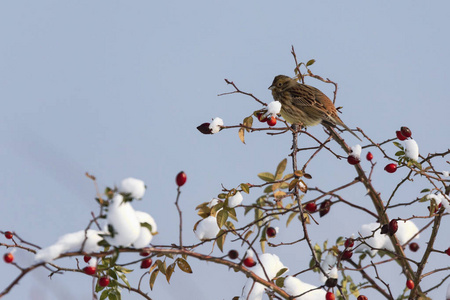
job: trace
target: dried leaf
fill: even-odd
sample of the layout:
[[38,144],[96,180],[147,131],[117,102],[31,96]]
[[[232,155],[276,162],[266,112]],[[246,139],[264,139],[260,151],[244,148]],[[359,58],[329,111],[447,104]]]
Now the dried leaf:
[[150,277],[149,283],[151,290],[152,290],[156,279],[159,272],[159,269],[157,269],[153,271]]
[[179,268],[183,271],[187,273],[193,273],[191,268],[187,261],[181,258],[178,258],[176,261]]
[[243,192],[247,193],[248,195],[249,193],[249,185],[244,183],[243,182],[240,186]]
[[238,132],[239,137],[243,144],[244,143],[245,145],[245,140],[244,136],[245,132],[244,133],[244,128],[241,127]]

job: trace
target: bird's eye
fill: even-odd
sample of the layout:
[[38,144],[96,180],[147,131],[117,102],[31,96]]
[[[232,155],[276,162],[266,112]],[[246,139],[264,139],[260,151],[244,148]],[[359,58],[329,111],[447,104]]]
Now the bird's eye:
[[279,87],[281,87],[282,86],[282,82],[278,82],[277,85]]

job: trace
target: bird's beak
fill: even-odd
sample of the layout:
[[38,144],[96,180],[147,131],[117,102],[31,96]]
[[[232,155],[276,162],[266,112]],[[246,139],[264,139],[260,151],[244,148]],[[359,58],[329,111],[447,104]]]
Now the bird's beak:
[[272,90],[273,90],[274,86],[272,85],[267,89]]

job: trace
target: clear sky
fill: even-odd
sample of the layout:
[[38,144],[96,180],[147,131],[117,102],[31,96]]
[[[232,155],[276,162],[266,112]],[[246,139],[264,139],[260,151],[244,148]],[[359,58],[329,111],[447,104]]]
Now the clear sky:
[[[83,175],[86,170],[97,177],[100,187],[111,186],[130,176],[144,180],[148,186],[146,197],[135,208],[148,211],[156,220],[160,234],[153,239],[154,244],[169,244],[177,241],[177,213],[174,205],[176,193],[175,176],[182,169],[189,175],[180,200],[185,220],[185,238],[188,244],[197,241],[191,229],[198,218],[194,210],[199,203],[208,201],[221,191],[221,184],[230,189],[242,182],[259,182],[256,174],[263,171],[274,171],[277,164],[289,154],[291,136],[269,136],[262,133],[247,134],[247,146],[240,142],[236,131],[228,130],[212,136],[201,135],[195,127],[220,115],[226,125],[236,125],[261,106],[247,97],[236,95],[217,97],[219,93],[231,91],[223,79],[231,79],[241,88],[268,103],[272,100],[268,87],[277,74],[293,75],[294,64],[290,51],[293,44],[300,60],[316,59],[313,72],[339,83],[337,106],[343,106],[342,118],[349,127],[360,127],[375,141],[380,142],[393,137],[401,125],[410,127],[423,155],[449,148],[449,96],[450,42],[448,37],[450,4],[446,1],[379,1],[370,3],[357,1],[130,1],[42,1],[1,1],[0,6],[0,177],[0,230],[13,230],[26,240],[44,246],[51,244],[61,235],[85,228],[92,211],[96,211],[94,184]],[[192,261],[193,276],[176,271],[169,286],[161,276],[150,296],[154,299],[200,299],[229,299],[239,294],[246,278],[222,267]],[[90,299],[91,279],[77,274],[55,276],[49,281],[47,271],[41,270],[25,277],[6,299]],[[326,156],[310,166],[313,177],[310,186],[335,187],[354,178],[356,173],[347,163]],[[315,229],[318,243],[329,237],[332,243],[337,236],[353,234],[367,218],[342,207]],[[375,181],[383,195],[389,193],[403,174],[388,175],[381,170],[385,163],[378,151],[374,157],[379,163]],[[285,264],[306,266],[310,254],[293,249],[279,255]],[[18,273],[13,267],[0,264],[0,290]],[[414,199],[424,186],[411,184],[398,202]],[[365,190],[361,186],[344,194],[351,200],[364,199]],[[317,86],[332,97],[332,87],[309,79],[309,84]],[[319,126],[309,129],[314,135],[326,137]],[[253,192],[243,200],[250,204],[260,194]],[[448,235],[440,234],[441,246],[448,247]],[[343,230],[329,236],[329,228],[336,228],[337,221]],[[17,251],[17,260],[31,260],[30,256]],[[441,288],[432,298],[441,299],[445,289]],[[140,299],[124,292],[124,299]],[[60,264],[75,266],[74,259]],[[398,216],[405,217],[412,213],[399,212]],[[355,219],[352,224],[341,220]],[[293,238],[293,230],[285,238]]]

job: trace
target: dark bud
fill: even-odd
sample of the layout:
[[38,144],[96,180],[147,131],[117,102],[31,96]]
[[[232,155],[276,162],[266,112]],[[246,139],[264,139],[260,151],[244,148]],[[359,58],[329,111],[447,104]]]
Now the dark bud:
[[320,217],[322,217],[326,215],[330,210],[331,205],[331,201],[330,200],[326,200],[322,202],[319,209],[319,213]]
[[210,123],[204,123],[200,125],[197,128],[201,133],[206,134],[212,134],[211,131],[211,129],[209,127]]
[[325,283],[325,287],[326,286],[330,288],[332,288],[336,286],[337,284],[337,278],[328,278]]
[[409,247],[412,252],[414,252],[418,251],[419,247],[419,246],[416,242],[412,242],[414,243],[409,244]]
[[381,234],[387,234],[389,231],[389,226],[386,224],[382,226],[381,229]]
[[234,259],[238,258],[239,254],[238,251],[234,250],[230,250],[228,254],[228,256],[230,259]]

